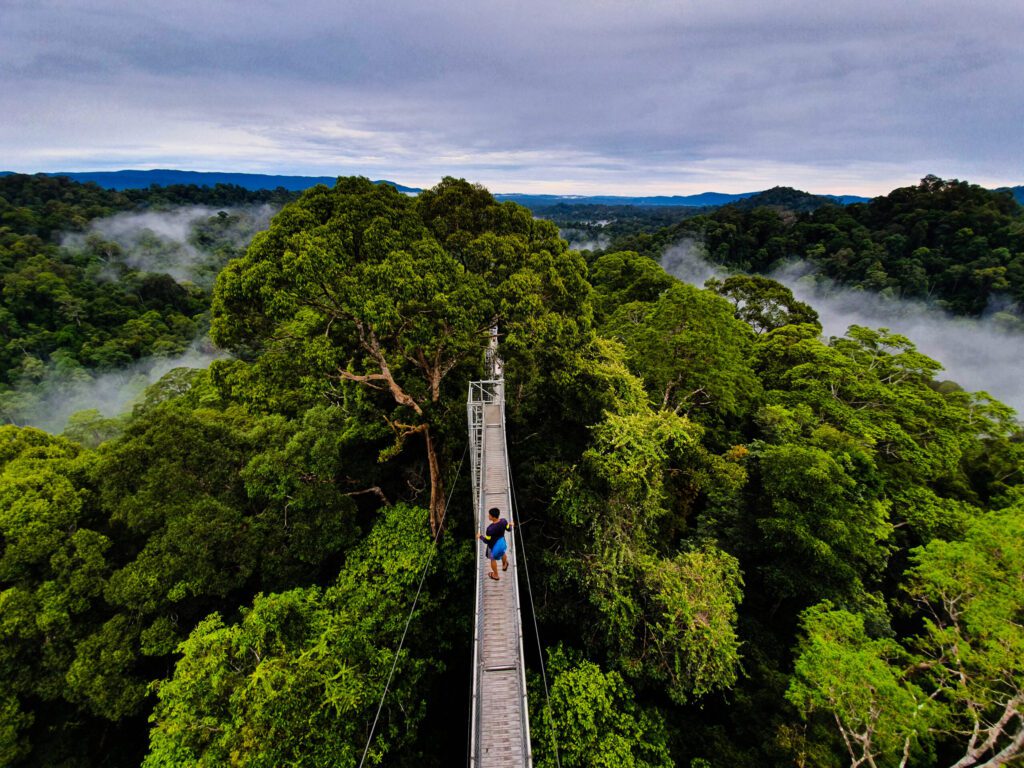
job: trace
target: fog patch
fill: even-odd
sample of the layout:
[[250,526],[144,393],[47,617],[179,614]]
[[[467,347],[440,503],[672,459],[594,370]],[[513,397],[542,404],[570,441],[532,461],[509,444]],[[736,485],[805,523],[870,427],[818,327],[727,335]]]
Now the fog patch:
[[[972,391],[985,391],[1022,414],[1024,410],[1024,335],[1014,326],[1020,323],[995,302],[981,319],[959,317],[916,300],[903,300],[866,291],[846,288],[819,274],[813,265],[803,261],[794,261],[776,269],[768,276],[791,288],[796,298],[811,305],[817,312],[826,337],[844,335],[851,325],[888,329],[909,338],[919,351],[941,363],[945,370],[945,377]],[[690,241],[670,247],[663,256],[661,264],[669,273],[688,283],[701,286],[710,278],[728,276],[724,268],[709,263],[700,244]]]
[[124,368],[113,371],[95,372],[76,366],[61,367],[51,363],[38,381],[20,383],[10,390],[0,394],[0,415],[5,423],[35,427],[57,435],[64,431],[72,414],[86,410],[97,410],[103,417],[112,418],[128,412],[140,399],[147,387],[155,383],[172,370],[179,368],[203,369],[208,367],[213,360],[223,358],[226,353],[216,349],[206,340],[197,340],[184,352],[176,356],[144,358]]
[[61,240],[62,247],[74,251],[91,251],[108,267],[99,273],[100,278],[117,279],[121,268],[143,272],[166,274],[178,281],[209,285],[227,261],[242,254],[256,233],[267,228],[279,206],[264,204],[259,205],[218,208],[206,206],[183,206],[164,211],[127,212],[93,220],[84,232],[66,234]]
[[560,230],[560,236],[569,243],[569,250],[580,251],[586,250],[591,251],[597,251],[607,249],[611,244],[611,239],[606,235],[595,233],[586,229],[566,228]]
[[706,260],[703,244],[696,240],[689,237],[665,249],[661,259],[661,265],[670,274],[685,282],[701,287],[710,279],[714,278],[723,279],[729,274],[725,269]]
[[942,363],[948,378],[970,391],[985,391],[1024,415],[1024,334],[1010,328],[993,312],[979,318],[959,317],[915,300],[903,300],[866,291],[846,288],[816,273],[805,263],[796,263],[773,271],[769,276],[788,286],[797,298],[814,306],[826,336],[841,336],[850,325],[887,328],[909,338],[921,352]]

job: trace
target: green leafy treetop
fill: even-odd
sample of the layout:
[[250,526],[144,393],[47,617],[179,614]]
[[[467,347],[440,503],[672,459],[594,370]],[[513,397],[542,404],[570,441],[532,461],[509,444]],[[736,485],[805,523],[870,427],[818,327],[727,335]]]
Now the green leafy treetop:
[[[394,646],[402,632],[409,592],[414,587],[431,542],[424,532],[410,536],[405,521],[411,513],[403,504],[387,508],[366,539],[349,554],[335,582],[326,588],[312,587],[256,596],[251,607],[242,608],[242,620],[231,623],[215,612],[202,621],[178,649],[182,656],[171,678],[155,685],[159,701],[151,718],[150,751],[143,764],[146,768],[187,765],[212,766],[356,766],[394,659]],[[369,765],[404,763],[399,755],[413,744],[428,703],[421,696],[425,682],[441,665],[432,648],[420,646],[414,640],[402,651],[377,734],[369,749]],[[435,616],[443,601],[425,591],[419,611]],[[396,552],[394,541],[400,535],[405,545]]]
[[[604,672],[596,663],[577,658],[570,650],[558,646],[548,652],[548,670],[552,677],[549,700],[532,721],[535,765],[540,768],[666,768],[673,765],[667,744],[668,736],[663,717],[655,710],[638,707],[635,693],[617,671]],[[541,690],[531,693],[535,700],[540,698]]]
[[736,317],[747,322],[759,334],[792,324],[818,324],[818,315],[809,305],[796,299],[790,289],[775,280],[758,275],[734,275],[721,280],[714,278],[708,281],[708,288],[725,297],[733,303]]
[[903,588],[922,625],[919,633],[900,642],[887,637],[873,637],[863,617],[824,603],[807,610],[803,618],[804,633],[787,697],[807,719],[824,713],[838,731],[852,766],[907,766],[921,759],[921,751],[936,747],[957,768],[1018,764],[1024,751],[1024,633],[1020,621],[1024,608],[1024,507],[1018,505],[974,519],[964,541],[934,541],[915,551]]
[[224,387],[259,408],[289,412],[325,398],[361,411],[368,421],[387,422],[396,440],[381,458],[397,454],[409,438],[421,435],[429,469],[431,527],[436,531],[444,514],[443,441],[452,404],[463,400],[466,380],[481,376],[482,353],[493,325],[502,328],[504,357],[521,359],[523,370],[536,369],[545,348],[570,348],[588,333],[590,313],[584,263],[560,240],[554,224],[534,220],[527,210],[510,203],[498,205],[486,190],[449,177],[414,201],[386,185],[375,185],[363,178],[341,178],[333,189],[316,186],[276,216],[269,230],[256,237],[244,258],[230,263],[218,280],[213,303],[212,338],[235,352],[239,360],[217,364],[215,375]]

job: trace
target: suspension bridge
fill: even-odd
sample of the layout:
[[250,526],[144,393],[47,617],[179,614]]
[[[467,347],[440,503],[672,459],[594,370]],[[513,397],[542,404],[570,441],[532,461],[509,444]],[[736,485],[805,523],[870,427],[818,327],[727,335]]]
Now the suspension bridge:
[[[475,573],[475,618],[468,760],[470,768],[532,768],[532,760],[518,580],[516,534],[509,535],[507,570],[499,571],[499,580],[489,579],[490,565],[483,546],[478,545]],[[488,379],[470,382],[467,403],[469,438],[467,449],[471,458],[473,508],[478,533],[486,530],[488,509],[495,508],[518,528],[518,520],[508,458],[506,438],[503,365],[497,349],[498,331],[493,327],[485,358]],[[379,720],[436,546],[425,564],[358,768],[365,765]],[[546,696],[547,683],[541,658],[541,668]],[[529,588],[529,571],[523,568]]]
[[[475,629],[474,633],[469,766],[475,768],[514,766],[518,768],[532,766],[515,540],[514,532],[508,549],[508,568],[497,582],[489,577],[490,567],[483,547],[479,547],[476,566]],[[488,509],[497,507],[506,519],[513,521],[513,502],[505,430],[504,383],[495,332],[486,358],[491,379],[470,383],[467,407],[474,507],[478,531],[486,530]]]

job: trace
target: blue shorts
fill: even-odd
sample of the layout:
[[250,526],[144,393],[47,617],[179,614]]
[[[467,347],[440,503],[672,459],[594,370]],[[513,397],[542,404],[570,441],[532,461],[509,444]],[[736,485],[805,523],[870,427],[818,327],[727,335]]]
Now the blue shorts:
[[506,554],[507,548],[507,544],[503,536],[493,546],[487,549],[487,557],[491,560],[499,560]]

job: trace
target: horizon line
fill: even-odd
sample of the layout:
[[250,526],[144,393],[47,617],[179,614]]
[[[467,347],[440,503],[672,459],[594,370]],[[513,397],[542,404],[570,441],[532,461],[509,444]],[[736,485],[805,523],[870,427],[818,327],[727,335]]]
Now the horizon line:
[[[894,186],[883,192],[869,194],[849,192],[815,192],[785,183],[779,183],[759,189],[745,189],[735,192],[707,189],[697,192],[664,191],[640,193],[603,192],[555,192],[493,191],[493,186],[451,173],[440,177],[453,176],[480,184],[494,195],[566,198],[581,198],[606,197],[627,199],[646,198],[688,198],[706,195],[747,196],[777,188],[786,188],[821,197],[854,197],[866,199],[883,196],[897,189],[914,186],[917,182]],[[433,187],[399,181],[381,176],[377,178],[361,173],[270,172],[230,170],[199,170],[188,168],[157,167],[151,168],[130,168],[45,171],[1,170],[0,175],[44,175],[54,177],[86,174],[109,175],[128,173],[158,173],[162,172],[203,175],[229,175],[270,178],[309,179],[335,179],[350,176],[362,176],[376,182],[386,182],[409,189],[423,190]],[[966,181],[992,190],[1013,189],[1024,186],[1024,183],[989,186],[963,178],[938,176],[944,180]],[[938,174],[926,174],[916,177],[918,181],[928,176]],[[536,181],[548,187],[553,183]]]

